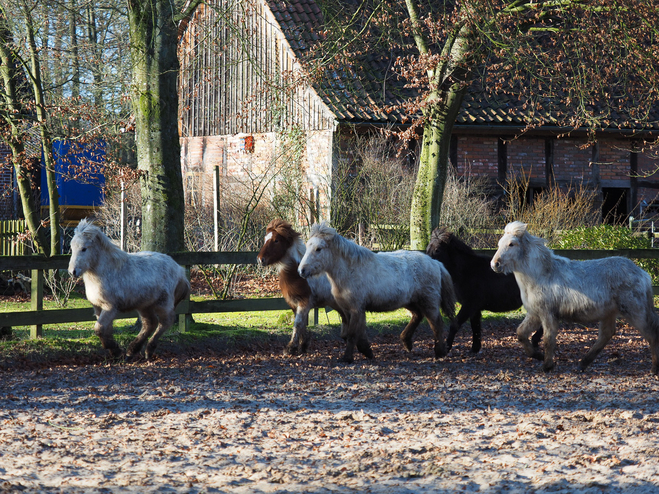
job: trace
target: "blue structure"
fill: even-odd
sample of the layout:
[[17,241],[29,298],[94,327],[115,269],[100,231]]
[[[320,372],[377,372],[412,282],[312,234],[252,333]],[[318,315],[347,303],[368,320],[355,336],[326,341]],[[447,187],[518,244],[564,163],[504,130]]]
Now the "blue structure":
[[[101,172],[105,163],[106,149],[106,143],[101,141],[94,143],[81,143],[64,140],[58,140],[53,143],[53,153],[57,176],[57,186],[60,197],[59,202],[60,206],[90,209],[101,205],[103,198],[104,176]],[[46,184],[46,170],[42,166],[41,177],[41,206],[49,206],[48,192]]]

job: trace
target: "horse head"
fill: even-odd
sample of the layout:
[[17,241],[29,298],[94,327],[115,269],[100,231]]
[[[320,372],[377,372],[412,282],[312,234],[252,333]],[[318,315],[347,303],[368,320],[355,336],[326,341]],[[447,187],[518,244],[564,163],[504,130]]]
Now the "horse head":
[[293,229],[291,224],[281,219],[274,219],[268,224],[264,243],[257,257],[257,261],[260,266],[267,266],[278,263],[283,259],[290,248],[294,244],[301,234]]
[[530,236],[527,231],[527,224],[517,221],[507,224],[504,230],[504,234],[498,242],[498,249],[492,259],[490,265],[494,272],[507,274],[512,273],[518,265],[525,261],[525,254],[524,243]]
[[324,221],[320,224],[313,224],[311,231],[311,235],[306,245],[306,251],[299,264],[298,269],[298,274],[303,278],[307,278],[327,271],[332,262],[332,242],[337,234],[335,230],[327,225]]
[[96,253],[99,242],[101,231],[89,219],[83,219],[76,228],[71,244],[71,256],[68,268],[69,273],[75,277],[82,276],[83,273],[94,268],[99,258]]
[[425,253],[434,259],[439,261],[446,265],[450,262],[449,246],[451,245],[451,241],[454,237],[450,231],[445,227],[437,227],[432,231],[431,238]]

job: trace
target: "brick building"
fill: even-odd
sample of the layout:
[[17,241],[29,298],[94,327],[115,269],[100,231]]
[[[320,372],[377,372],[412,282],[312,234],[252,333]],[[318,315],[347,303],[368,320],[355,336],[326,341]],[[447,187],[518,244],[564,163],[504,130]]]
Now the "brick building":
[[[323,15],[314,0],[256,1],[240,13],[242,36],[233,35],[234,26],[214,13],[219,10],[226,12],[234,5],[226,0],[211,0],[199,8],[182,30],[180,47],[181,69],[181,105],[182,167],[187,195],[201,202],[211,201],[212,170],[218,165],[222,181],[239,183],[241,175],[265,173],[282,148],[282,130],[293,125],[302,130],[304,144],[299,164],[305,172],[300,191],[319,190],[321,218],[330,218],[327,194],[338,162],[350,158],[349,136],[386,126],[400,125],[402,115],[376,110],[378,101],[389,104],[410,96],[402,86],[391,92],[397,77],[391,69],[390,54],[368,54],[370,71],[366,74],[335,71],[326,75],[324,81],[286,86],[291,74],[302,74],[302,64],[323,25]],[[521,103],[503,98],[493,102],[468,93],[454,127],[451,150],[451,161],[459,175],[476,175],[490,179],[495,194],[508,175],[523,173],[530,178],[531,193],[551,185],[583,184],[600,192],[603,215],[637,215],[659,209],[659,173],[648,175],[659,166],[659,154],[640,147],[640,142],[623,131],[600,132],[596,144],[589,144],[585,131],[574,131],[562,138],[562,128],[541,127],[516,138],[525,123],[510,110]],[[658,111],[651,132],[659,133],[659,115]],[[272,92],[273,81],[280,82],[281,91]]]

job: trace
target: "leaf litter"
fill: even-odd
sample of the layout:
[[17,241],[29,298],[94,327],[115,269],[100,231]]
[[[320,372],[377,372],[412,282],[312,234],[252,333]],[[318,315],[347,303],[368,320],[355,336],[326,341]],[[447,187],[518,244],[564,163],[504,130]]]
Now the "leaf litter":
[[617,335],[586,372],[577,371],[577,362],[595,338],[597,330],[571,326],[559,333],[556,371],[542,374],[539,363],[525,357],[507,320],[486,325],[482,352],[470,355],[470,327],[463,328],[448,358],[434,362],[430,329],[420,327],[413,352],[404,352],[395,333],[373,336],[374,362],[359,358],[351,365],[337,363],[344,347],[339,337],[314,340],[308,354],[293,358],[282,355],[283,346],[214,350],[186,356],[162,353],[151,363],[29,366],[0,373],[0,492],[68,493],[181,492],[198,493],[227,492],[246,493],[297,492],[338,493],[487,492],[568,492],[572,493],[653,492],[659,487],[659,380],[650,374],[650,350],[634,329],[620,324]]

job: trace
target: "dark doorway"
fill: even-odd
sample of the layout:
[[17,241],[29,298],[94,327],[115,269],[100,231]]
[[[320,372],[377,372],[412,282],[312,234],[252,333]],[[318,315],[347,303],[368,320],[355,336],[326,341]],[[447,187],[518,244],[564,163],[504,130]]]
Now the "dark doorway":
[[605,223],[610,224],[621,224],[625,222],[629,214],[628,203],[628,196],[629,190],[626,188],[602,188],[603,199],[602,210],[602,216]]

